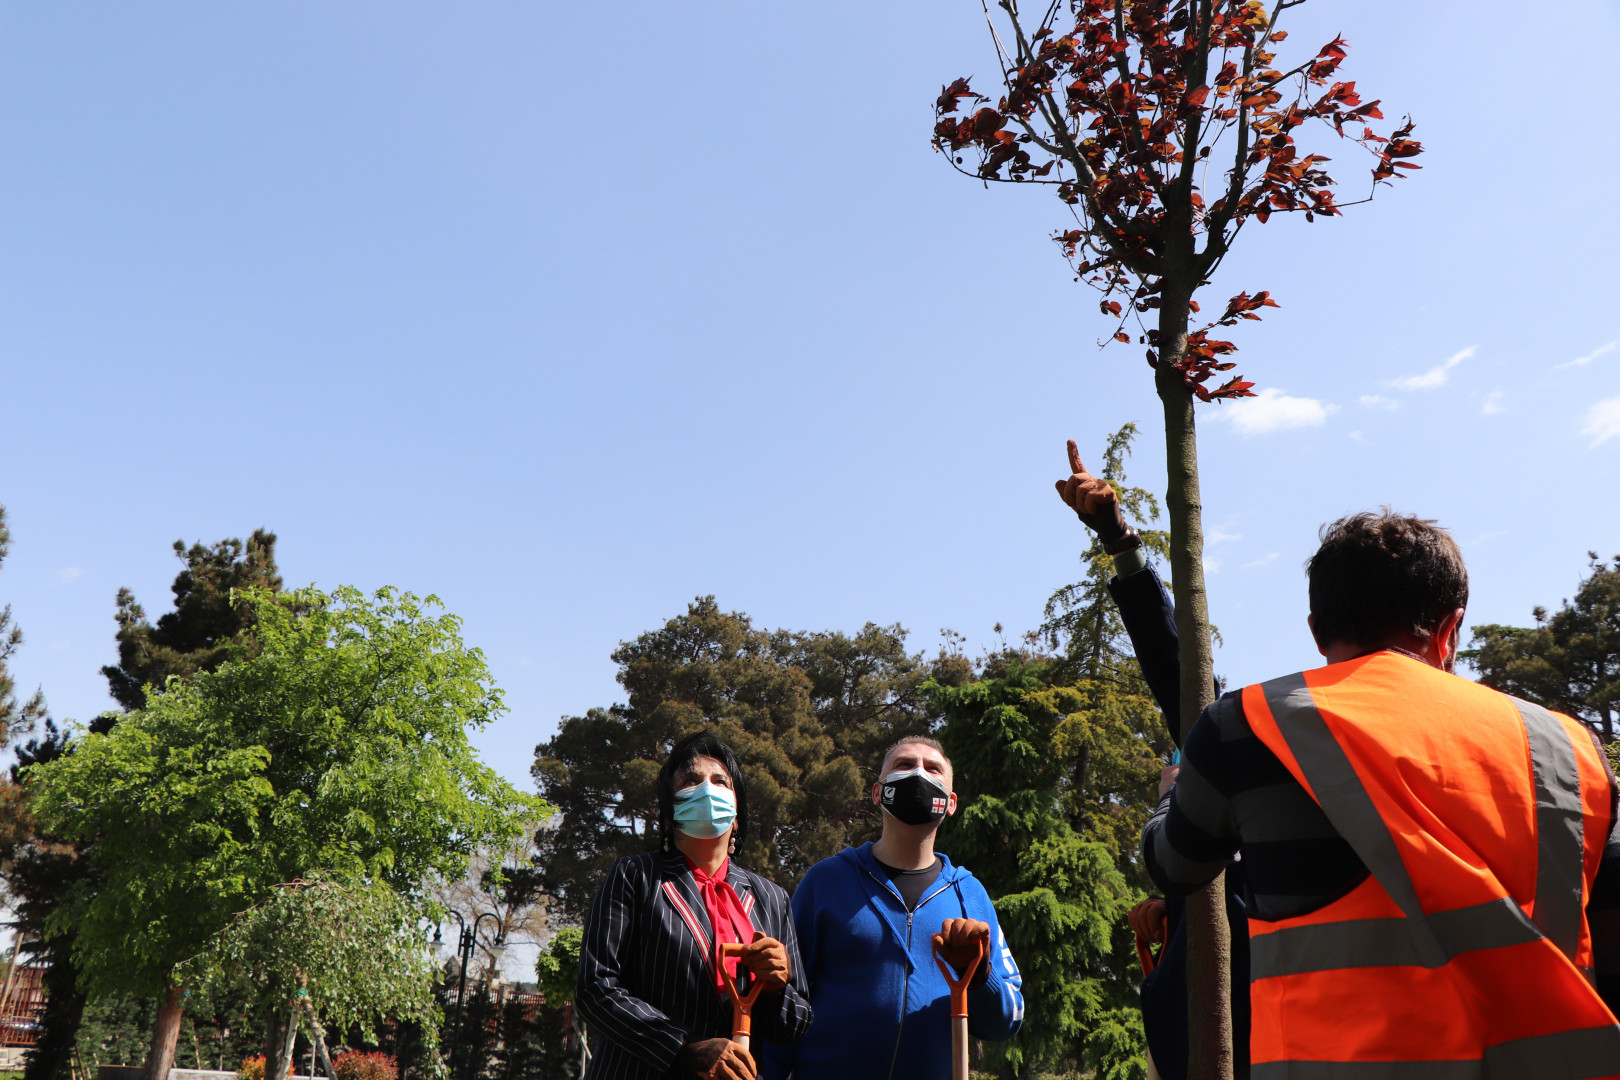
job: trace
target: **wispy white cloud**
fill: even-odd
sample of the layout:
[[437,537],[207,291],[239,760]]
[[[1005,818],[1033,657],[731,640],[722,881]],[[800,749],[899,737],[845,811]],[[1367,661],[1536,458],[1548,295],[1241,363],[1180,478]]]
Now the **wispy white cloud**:
[[1216,525],[1210,528],[1205,534],[1204,541],[1206,545],[1213,545],[1225,542],[1241,539],[1241,534],[1229,531],[1225,527]]
[[1222,564],[1220,560],[1212,558],[1206,555],[1202,560],[1204,571],[1206,575],[1214,575],[1219,573]]
[[1273,552],[1267,554],[1263,557],[1243,564],[1244,569],[1262,567],[1270,564],[1277,560],[1280,556],[1280,552]]
[[84,568],[76,567],[66,567],[58,570],[58,576],[61,581],[66,582],[71,582],[81,577],[85,572]]
[[1497,415],[1507,411],[1503,403],[1504,393],[1501,389],[1491,391],[1481,407],[1481,415],[1488,416]]
[[1588,354],[1554,366],[1555,370],[1587,365],[1597,358],[1613,352],[1620,347],[1620,338],[1604,344]]
[[1379,395],[1363,395],[1357,400],[1363,407],[1380,409],[1386,411],[1394,411],[1400,408],[1401,403],[1396,400],[1386,398]]
[[1451,370],[1477,353],[1477,346],[1471,346],[1459,351],[1439,365],[1422,374],[1394,379],[1391,384],[1396,388],[1409,391],[1439,388],[1449,380]]
[[1252,398],[1242,399],[1223,406],[1218,415],[1229,420],[1240,434],[1250,436],[1278,431],[1322,425],[1337,406],[1316,399],[1290,396],[1278,388],[1265,388]]
[[1580,433],[1591,438],[1589,448],[1594,448],[1611,439],[1620,438],[1620,397],[1601,400],[1590,407],[1586,415]]
[[1366,444],[1368,441],[1363,432],[1358,429],[1349,432],[1349,438],[1353,441],[1359,444]]

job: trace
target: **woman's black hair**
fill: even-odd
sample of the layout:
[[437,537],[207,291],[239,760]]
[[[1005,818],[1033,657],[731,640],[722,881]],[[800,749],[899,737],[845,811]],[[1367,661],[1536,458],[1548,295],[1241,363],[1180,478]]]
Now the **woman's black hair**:
[[736,819],[733,843],[740,843],[746,835],[748,816],[746,789],[742,771],[733,751],[713,733],[705,730],[688,735],[676,744],[661,768],[657,778],[660,831],[663,851],[675,852],[673,816],[676,774],[698,757],[706,756],[721,761],[731,779],[736,803]]

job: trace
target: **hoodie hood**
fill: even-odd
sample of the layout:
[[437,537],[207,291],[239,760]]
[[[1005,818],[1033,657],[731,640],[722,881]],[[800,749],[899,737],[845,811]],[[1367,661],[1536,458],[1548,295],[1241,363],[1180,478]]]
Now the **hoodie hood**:
[[908,947],[908,937],[915,936],[908,924],[926,910],[930,919],[937,920],[955,916],[968,917],[967,906],[962,893],[962,885],[973,878],[971,872],[951,862],[947,855],[935,852],[942,865],[939,876],[926,892],[914,913],[907,913],[897,891],[872,853],[873,844],[869,842],[857,848],[845,848],[835,856],[851,864],[871,910],[889,931],[895,946],[903,957],[906,972],[914,971],[918,963],[914,940]]
[[[873,843],[868,842],[858,847],[844,848],[834,857],[853,863],[863,872],[882,875],[880,864],[872,853]],[[938,882],[953,884],[973,878],[971,871],[953,863],[945,853],[935,852],[942,864]]]
[[811,973],[810,997],[815,1016],[803,1039],[794,1048],[761,1042],[761,1080],[881,1080],[948,1080],[951,1075],[950,990],[933,957],[931,938],[945,919],[964,917],[988,923],[992,934],[985,982],[970,989],[969,1034],[976,1039],[1005,1040],[1018,1031],[1024,1011],[1020,977],[987,892],[971,873],[940,854],[940,873],[911,912],[874,857],[870,843],[841,851],[810,868],[793,895],[792,905],[804,968]]

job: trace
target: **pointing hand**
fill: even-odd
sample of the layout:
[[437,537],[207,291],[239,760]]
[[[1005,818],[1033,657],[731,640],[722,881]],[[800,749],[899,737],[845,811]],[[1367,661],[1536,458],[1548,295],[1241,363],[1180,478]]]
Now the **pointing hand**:
[[1067,447],[1071,476],[1066,480],[1056,481],[1056,488],[1064,503],[1074,510],[1081,521],[1094,531],[1104,543],[1112,542],[1125,534],[1126,527],[1116,493],[1110,484],[1088,473],[1080,457],[1075,440],[1068,440]]

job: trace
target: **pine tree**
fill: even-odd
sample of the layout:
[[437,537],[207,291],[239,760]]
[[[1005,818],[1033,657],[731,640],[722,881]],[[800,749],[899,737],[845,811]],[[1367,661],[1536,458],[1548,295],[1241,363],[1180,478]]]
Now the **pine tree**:
[[1023,974],[1027,1016],[1015,1040],[986,1047],[987,1063],[1005,1077],[1030,1077],[1040,1070],[1066,1066],[1121,1080],[1145,1077],[1142,1032],[1125,914],[1142,895],[1126,874],[1133,846],[1168,737],[1150,700],[1120,693],[1101,681],[1053,684],[1062,666],[1023,650],[1006,650],[986,658],[979,678],[955,688],[931,683],[927,689],[946,718],[939,735],[953,763],[961,810],[941,831],[940,846],[984,882]]
[[233,537],[209,546],[174,541],[174,553],[185,565],[172,584],[174,610],[159,617],[155,625],[149,622],[144,609],[127,587],[117,593],[117,608],[119,663],[102,668],[112,696],[126,711],[144,707],[146,685],[162,687],[169,676],[189,677],[219,667],[244,640],[252,620],[252,606],[231,604],[231,591],[252,586],[278,592],[282,586],[274,555],[276,535],[260,528],[245,541]]
[[1620,710],[1620,555],[1610,565],[1589,551],[1589,571],[1572,600],[1565,600],[1555,614],[1538,605],[1532,612],[1536,625],[1532,628],[1490,624],[1473,628],[1471,649],[1460,655],[1480,672],[1480,682],[1581,719],[1597,730],[1607,744],[1616,742],[1616,715]]
[[[9,671],[9,661],[24,640],[21,628],[13,623],[11,607],[7,604],[0,608],[0,748],[7,746],[16,738],[33,730],[34,726],[46,717],[46,707],[42,691],[38,690],[21,702],[17,700],[15,682]],[[9,552],[10,535],[4,505],[0,505],[0,566]]]

